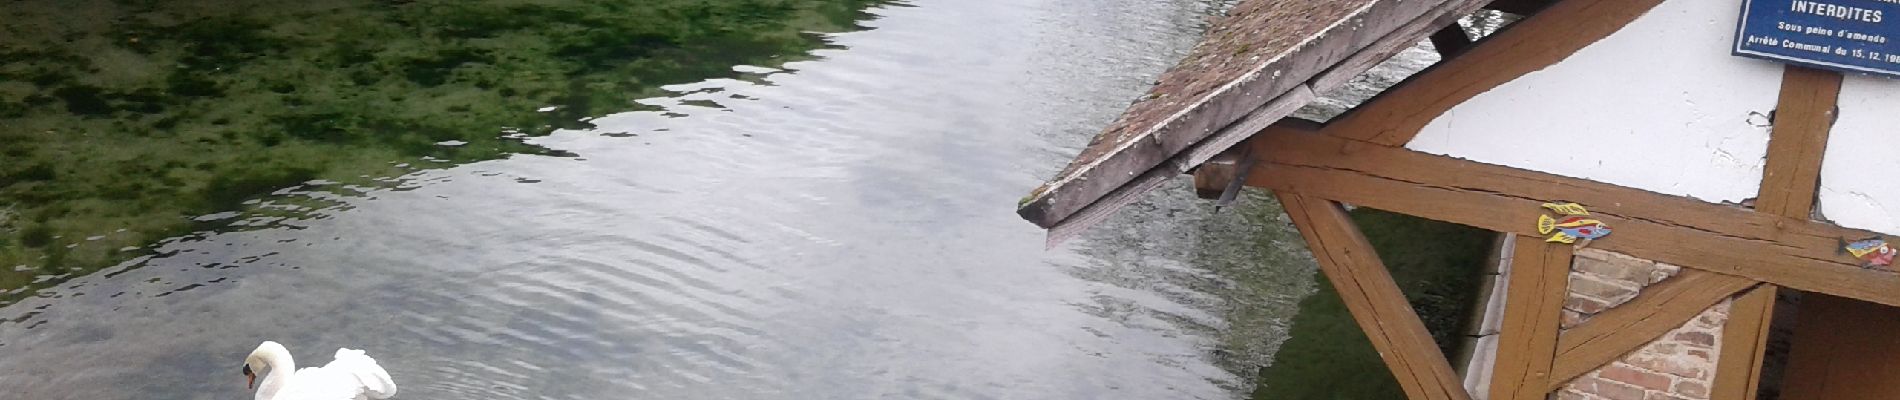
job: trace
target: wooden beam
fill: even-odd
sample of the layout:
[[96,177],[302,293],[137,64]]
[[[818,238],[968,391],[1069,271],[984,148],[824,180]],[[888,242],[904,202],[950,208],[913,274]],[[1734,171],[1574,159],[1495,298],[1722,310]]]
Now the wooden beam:
[[1889,305],[1900,305],[1900,276],[1891,271],[1860,268],[1857,259],[1838,253],[1839,239],[1867,237],[1876,233],[1807,220],[1784,217],[1609,184],[1451,158],[1290,129],[1268,129],[1247,144],[1260,158],[1248,180],[1248,185],[1308,195],[1491,230],[1534,236],[1540,202],[1562,199],[1588,205],[1593,216],[1616,229],[1612,235],[1590,246],[1657,261],[1751,279],[1800,290],[1827,293]]
[[1520,236],[1515,241],[1506,291],[1506,301],[1489,395],[1490,400],[1543,400],[1549,390],[1540,390],[1549,379],[1559,333],[1561,310],[1566,297],[1572,250],[1571,246],[1547,243],[1536,237]]
[[1565,59],[1584,47],[1610,35],[1659,4],[1663,0],[1567,0],[1558,2],[1473,46],[1461,56],[1443,61],[1338,118],[1326,129],[1331,134],[1392,146],[1406,144],[1428,123],[1451,108],[1473,97],[1528,73],[1542,69]]
[[1545,389],[1556,390],[1576,377],[1616,360],[1690,321],[1710,307],[1731,296],[1756,284],[1753,280],[1685,268],[1679,275],[1646,288],[1634,299],[1622,305],[1608,309],[1563,334],[1557,345],[1557,360]]
[[1761,187],[1756,203],[1757,211],[1793,218],[1809,218],[1815,198],[1823,155],[1835,116],[1836,104],[1842,81],[1841,73],[1788,65],[1785,69],[1764,168]]
[[1410,399],[1470,399],[1454,370],[1435,344],[1427,330],[1367,240],[1340,204],[1296,194],[1276,193],[1282,205],[1307,242],[1320,267],[1332,283],[1340,297]]
[[1771,326],[1771,321],[1776,300],[1777,286],[1764,284],[1755,288],[1731,303],[1729,317],[1723,328],[1720,353],[1710,395],[1712,399],[1752,400],[1756,398],[1761,377],[1761,367]]

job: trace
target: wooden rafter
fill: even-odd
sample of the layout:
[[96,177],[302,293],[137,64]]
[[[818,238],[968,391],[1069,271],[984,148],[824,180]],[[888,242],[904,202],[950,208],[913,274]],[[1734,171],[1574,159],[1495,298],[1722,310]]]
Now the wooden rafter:
[[1615,32],[1652,8],[1663,0],[1564,0],[1556,3],[1471,47],[1458,57],[1449,59],[1415,76],[1335,120],[1326,130],[1330,134],[1392,146],[1406,144],[1428,123],[1454,106],[1530,72],[1537,71],[1571,56],[1578,50]]
[[1714,399],[1752,400],[1756,398],[1761,376],[1761,366],[1769,334],[1773,309],[1778,287],[1764,284],[1736,299],[1731,305],[1729,317],[1723,328],[1720,354],[1710,395]]
[[1534,222],[1544,201],[1563,199],[1588,204],[1593,215],[1616,229],[1612,237],[1596,242],[1593,247],[1647,259],[1746,278],[1801,290],[1821,292],[1889,305],[1900,305],[1900,276],[1891,271],[1862,269],[1854,258],[1838,254],[1838,239],[1871,236],[1875,233],[1802,219],[1784,217],[1609,184],[1463,160],[1290,129],[1268,129],[1248,142],[1258,159],[1247,185],[1296,193],[1502,232],[1536,235]]
[[1277,193],[1284,208],[1305,239],[1320,267],[1332,283],[1340,297],[1410,399],[1419,400],[1466,400],[1470,399],[1456,374],[1369,243],[1340,204],[1297,194]]
[[[1420,16],[1396,29],[1393,33],[1382,38],[1310,80],[1309,84],[1314,91],[1325,92],[1342,87],[1378,64],[1388,60],[1400,52],[1416,45],[1419,38],[1446,28],[1457,28],[1457,19],[1475,12],[1491,0],[1452,0],[1446,2],[1445,6]],[[1250,135],[1258,130],[1257,126],[1243,135]],[[1222,130],[1227,130],[1237,127],[1231,125]],[[1263,121],[1270,124],[1276,121]]]
[[1542,400],[1547,392],[1538,390],[1549,379],[1558,338],[1561,312],[1567,288],[1572,251],[1570,246],[1547,243],[1535,237],[1521,236],[1515,240],[1503,319],[1500,328],[1497,357],[1493,368],[1489,399],[1495,400]]
[[1556,362],[1546,389],[1555,390],[1576,377],[1601,367],[1685,324],[1710,307],[1757,283],[1748,279],[1695,270],[1683,270],[1679,275],[1644,289],[1636,298],[1622,305],[1605,310],[1588,321],[1564,333],[1558,341]]

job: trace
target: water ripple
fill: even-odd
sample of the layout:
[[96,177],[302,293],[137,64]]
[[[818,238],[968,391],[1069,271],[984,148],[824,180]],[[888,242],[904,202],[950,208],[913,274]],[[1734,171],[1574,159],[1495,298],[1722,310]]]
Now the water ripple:
[[[1241,268],[1216,270],[1184,253],[1203,244],[1167,234],[1204,226],[1167,221],[1174,209],[1148,220],[1122,221],[1075,248],[1043,252],[1039,230],[1015,218],[1011,209],[1023,190],[1050,173],[1187,46],[1211,3],[1206,1],[1068,0],[996,1],[919,0],[911,7],[879,8],[874,30],[826,37],[834,46],[778,71],[667,87],[671,96],[640,100],[656,109],[597,116],[588,130],[566,130],[527,140],[568,156],[526,155],[414,173],[361,187],[311,181],[258,204],[275,213],[242,221],[239,228],[195,233],[153,246],[150,255],[0,309],[0,384],[27,398],[231,398],[247,395],[228,368],[261,339],[284,341],[307,364],[321,363],[335,347],[365,348],[397,377],[406,398],[467,399],[732,398],[1230,398],[1244,393],[1245,365],[1230,368],[1213,354],[1227,342],[1271,341],[1255,335],[1236,339],[1232,285],[1221,283]],[[129,378],[149,383],[138,387],[101,384]],[[1122,246],[1099,252],[1088,241]]]

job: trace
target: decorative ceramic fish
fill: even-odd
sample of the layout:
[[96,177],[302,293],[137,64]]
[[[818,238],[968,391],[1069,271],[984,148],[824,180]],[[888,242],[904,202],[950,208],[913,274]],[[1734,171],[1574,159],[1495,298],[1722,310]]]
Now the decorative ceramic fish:
[[1560,219],[1555,219],[1547,215],[1540,215],[1538,223],[1539,233],[1553,235],[1545,241],[1550,242],[1570,244],[1575,242],[1579,239],[1591,240],[1607,236],[1613,230],[1599,220],[1577,215],[1567,216]]
[[1545,203],[1541,206],[1564,215],[1590,215],[1583,206],[1576,203],[1566,202],[1561,203]]
[[1600,238],[1611,233],[1611,229],[1605,224],[1598,220],[1586,217],[1590,214],[1583,206],[1576,203],[1566,202],[1544,203],[1542,207],[1567,216],[1559,218],[1553,218],[1548,215],[1539,215],[1538,230],[1540,234],[1553,235],[1548,238],[1547,242],[1571,244],[1580,239],[1589,240]]
[[1864,267],[1890,266],[1897,252],[1883,239],[1879,237],[1873,237],[1849,243],[1842,239],[1844,251],[1862,261]]

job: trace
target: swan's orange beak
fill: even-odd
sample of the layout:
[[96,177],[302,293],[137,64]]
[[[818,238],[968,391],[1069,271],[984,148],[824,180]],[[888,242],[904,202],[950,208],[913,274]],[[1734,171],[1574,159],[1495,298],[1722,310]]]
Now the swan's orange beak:
[[247,389],[254,389],[255,375],[248,364],[243,367],[243,373],[247,379]]

